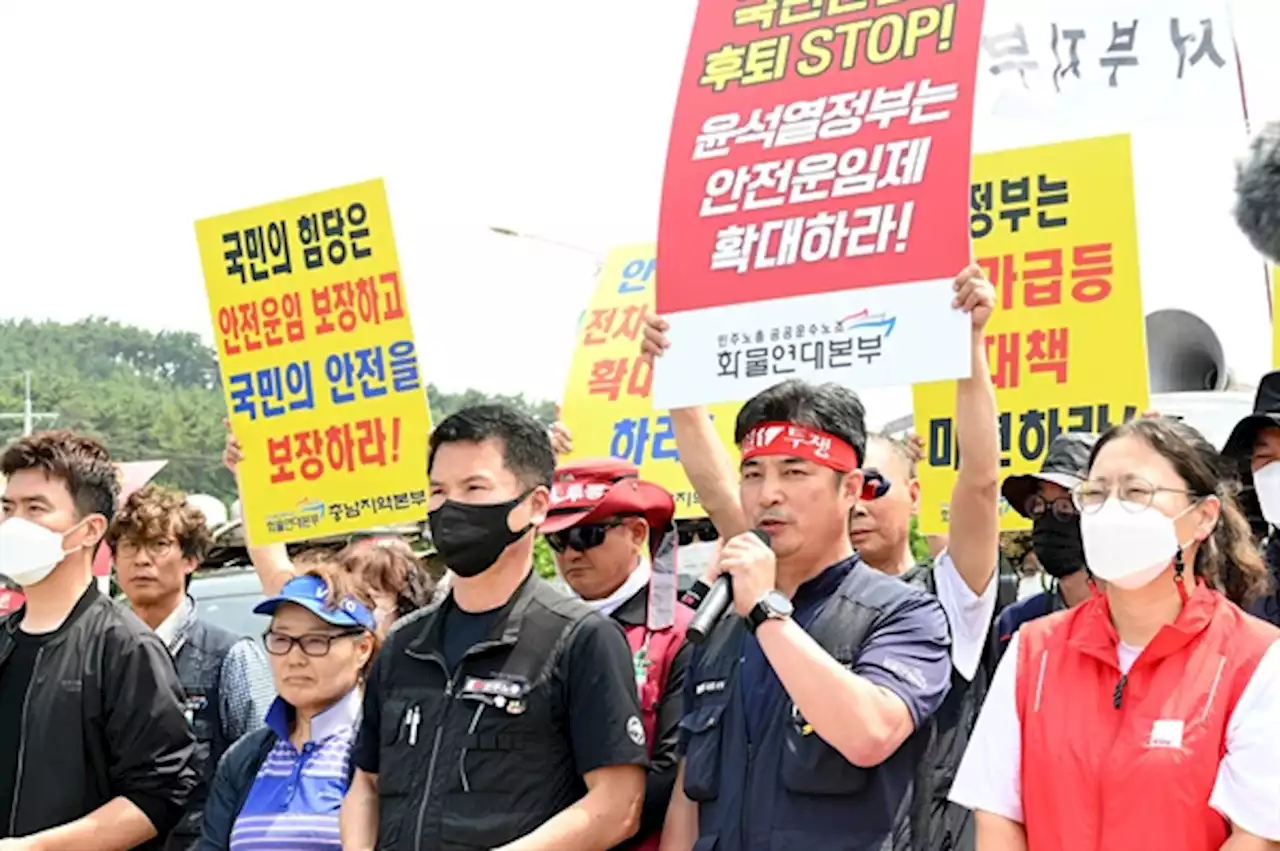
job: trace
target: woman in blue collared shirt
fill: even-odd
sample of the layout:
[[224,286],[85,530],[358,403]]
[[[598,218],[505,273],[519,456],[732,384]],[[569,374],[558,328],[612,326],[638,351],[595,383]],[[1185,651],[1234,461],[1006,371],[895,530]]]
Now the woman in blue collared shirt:
[[280,594],[259,604],[254,611],[273,618],[264,638],[279,696],[267,714],[266,727],[241,739],[225,755],[218,768],[205,811],[201,851],[340,851],[339,811],[351,777],[350,751],[354,741],[361,704],[361,682],[378,644],[371,604],[350,587],[350,578],[330,564],[316,564],[285,584]]

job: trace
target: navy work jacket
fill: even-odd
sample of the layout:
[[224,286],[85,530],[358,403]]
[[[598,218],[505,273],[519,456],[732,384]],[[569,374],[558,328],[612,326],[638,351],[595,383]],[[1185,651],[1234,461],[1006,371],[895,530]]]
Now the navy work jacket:
[[950,682],[949,632],[945,614],[936,599],[920,589],[872,569],[854,557],[832,566],[796,591],[795,620],[840,664],[901,696],[915,717],[917,731],[885,762],[871,769],[854,766],[813,731],[786,693],[742,619],[732,613],[721,621],[694,655],[686,681],[685,714],[681,724],[686,757],[684,791],[699,807],[699,838],[694,851],[777,851],[803,849],[830,851],[902,851],[911,848],[911,810],[917,765],[929,740],[929,720],[945,698]]

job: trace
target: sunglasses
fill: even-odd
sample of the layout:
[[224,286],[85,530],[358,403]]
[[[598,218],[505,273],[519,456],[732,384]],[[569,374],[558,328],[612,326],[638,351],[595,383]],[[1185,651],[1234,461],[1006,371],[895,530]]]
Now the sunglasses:
[[601,523],[578,525],[545,536],[550,547],[557,553],[563,553],[568,549],[584,552],[603,544],[610,530],[622,525],[623,520],[619,517]]
[[888,493],[891,487],[891,480],[882,473],[874,468],[865,468],[863,472],[864,478],[860,499],[867,501],[878,499]]

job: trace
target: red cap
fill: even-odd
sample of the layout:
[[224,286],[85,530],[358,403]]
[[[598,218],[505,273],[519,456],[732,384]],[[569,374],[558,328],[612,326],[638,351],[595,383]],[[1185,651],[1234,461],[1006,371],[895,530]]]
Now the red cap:
[[652,531],[656,532],[671,525],[675,512],[674,498],[666,490],[657,485],[640,480],[638,468],[629,462],[609,458],[584,460],[565,464],[556,470],[552,490],[552,504],[547,518],[538,531],[543,534],[551,534],[579,524],[597,522],[613,516],[628,514],[644,516]]

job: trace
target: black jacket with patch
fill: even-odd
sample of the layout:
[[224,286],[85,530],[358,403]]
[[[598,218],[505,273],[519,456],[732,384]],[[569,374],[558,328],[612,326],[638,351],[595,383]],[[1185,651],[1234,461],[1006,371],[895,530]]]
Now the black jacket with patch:
[[363,716],[352,758],[359,769],[377,776],[380,805],[378,848],[390,851],[457,851],[498,848],[527,835],[586,794],[584,775],[611,765],[648,765],[631,653],[619,625],[530,575],[504,606],[486,638],[466,651],[456,668],[450,671],[442,651],[451,598],[398,621],[374,663],[365,686]]

